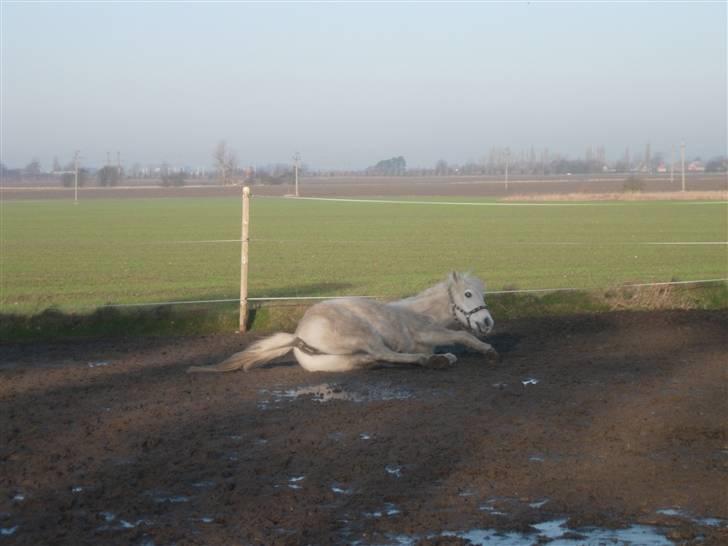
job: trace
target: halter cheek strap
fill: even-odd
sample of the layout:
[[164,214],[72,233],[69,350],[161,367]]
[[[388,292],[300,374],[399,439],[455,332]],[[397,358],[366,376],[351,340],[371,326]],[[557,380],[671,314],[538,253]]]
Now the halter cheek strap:
[[467,311],[455,303],[451,288],[452,287],[448,286],[448,293],[451,305],[451,310],[453,315],[456,320],[458,320],[457,312],[461,313],[467,321],[467,326],[471,331],[474,330],[471,324],[470,316],[482,310],[487,310],[487,306],[484,304],[473,309],[469,311]]

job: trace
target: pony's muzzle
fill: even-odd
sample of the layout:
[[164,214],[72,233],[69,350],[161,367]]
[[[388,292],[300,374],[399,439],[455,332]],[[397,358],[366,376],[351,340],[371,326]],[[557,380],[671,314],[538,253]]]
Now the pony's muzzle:
[[488,312],[484,318],[482,323],[477,323],[476,325],[478,330],[481,335],[485,335],[489,333],[494,329],[495,322]]

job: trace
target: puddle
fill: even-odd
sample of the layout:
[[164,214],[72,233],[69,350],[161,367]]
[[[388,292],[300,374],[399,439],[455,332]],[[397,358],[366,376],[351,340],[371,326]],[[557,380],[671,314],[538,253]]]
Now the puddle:
[[122,519],[117,519],[117,515],[111,512],[100,512],[99,514],[108,525],[104,525],[97,528],[97,531],[114,531],[134,529],[141,525],[145,525],[149,523],[149,521],[142,518],[132,522]]
[[293,401],[303,397],[319,403],[324,403],[338,400],[359,403],[374,401],[405,400],[414,397],[413,391],[400,387],[378,386],[368,387],[356,390],[348,390],[337,384],[324,383],[317,385],[303,386],[287,390],[260,390],[259,394],[270,397],[258,402],[258,409],[268,409],[270,405],[287,401]]
[[83,491],[85,489],[81,486],[73,486],[71,489],[72,493],[79,493]]
[[111,365],[111,361],[95,361],[93,362],[88,362],[88,368],[105,367]]
[[385,470],[388,474],[398,478],[401,477],[402,473],[402,467],[398,465],[386,465]]
[[19,527],[17,525],[12,527],[6,528],[0,528],[0,536],[11,536],[15,534]]
[[156,497],[154,500],[159,503],[167,502],[174,503],[182,503],[191,501],[190,497],[180,495],[178,496]]
[[401,514],[400,510],[392,503],[386,503],[383,509],[371,512],[364,512],[363,515],[368,518],[381,518],[385,516],[387,517],[391,517]]
[[24,501],[26,497],[25,496],[24,494],[19,493],[15,495],[14,495],[11,500],[14,502],[20,502]]
[[528,461],[533,462],[543,462],[545,461],[545,457],[539,454],[535,454],[530,456],[529,457]]
[[205,489],[214,487],[216,485],[215,481],[209,480],[202,480],[204,481],[200,481],[192,483],[192,486],[199,489]]
[[691,522],[710,527],[728,527],[728,520],[710,517],[697,517],[685,510],[678,508],[665,508],[656,510],[658,514],[671,517],[677,517],[691,521]]
[[616,546],[672,546],[673,542],[661,535],[655,527],[640,525],[633,525],[625,529],[609,529],[593,528],[571,529],[564,527],[567,519],[559,519],[532,525],[537,531],[533,533],[509,532],[503,532],[492,529],[477,529],[461,532],[446,532],[442,536],[452,536],[468,540],[475,546],[479,545],[496,546],[517,546],[536,545],[545,543],[551,546],[566,546],[599,545],[606,544]]
[[214,523],[214,518],[210,517],[202,517],[198,520],[203,523],[208,524]]
[[333,484],[331,487],[331,491],[335,493],[336,494],[346,495],[350,495],[353,493],[353,489],[342,484]]
[[361,433],[358,437],[362,440],[368,440],[372,439],[372,436],[370,434],[366,433]]
[[539,383],[541,381],[540,380],[533,378],[529,378],[520,382],[525,386],[530,385],[535,385]]
[[540,508],[542,507],[549,502],[549,499],[541,499],[541,500],[530,502],[529,505],[532,508]]
[[162,491],[156,491],[152,490],[144,493],[144,495],[153,497],[154,502],[159,503],[174,503],[172,504],[190,502],[193,497],[182,495],[172,495],[166,492]]

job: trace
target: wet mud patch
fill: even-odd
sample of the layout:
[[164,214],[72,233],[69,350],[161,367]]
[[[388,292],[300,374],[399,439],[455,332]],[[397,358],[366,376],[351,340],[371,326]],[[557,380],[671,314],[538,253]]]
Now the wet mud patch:
[[0,544],[228,545],[233,544],[674,544],[715,545],[728,543],[728,510],[723,486],[728,465],[728,441],[725,424],[725,361],[728,350],[728,312],[679,311],[500,321],[494,342],[504,357],[494,364],[464,353],[452,370],[384,369],[342,374],[310,374],[295,366],[209,376],[187,376],[185,367],[240,351],[252,338],[232,335],[191,338],[83,342],[0,347],[0,361],[14,363],[0,370]]

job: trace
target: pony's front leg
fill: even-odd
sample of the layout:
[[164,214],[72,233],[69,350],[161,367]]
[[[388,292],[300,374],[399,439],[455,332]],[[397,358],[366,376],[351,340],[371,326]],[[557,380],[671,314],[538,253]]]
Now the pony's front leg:
[[454,355],[448,354],[404,353],[399,353],[391,350],[383,345],[368,348],[368,357],[372,360],[369,362],[362,362],[365,366],[372,367],[380,367],[382,362],[391,365],[414,365],[427,368],[440,369],[446,369],[452,367],[455,363],[457,359]]
[[467,332],[459,330],[451,330],[443,328],[423,331],[416,334],[417,341],[430,344],[433,346],[455,344],[462,345],[479,352],[491,358],[498,359],[498,352],[490,345],[480,340],[473,335]]

